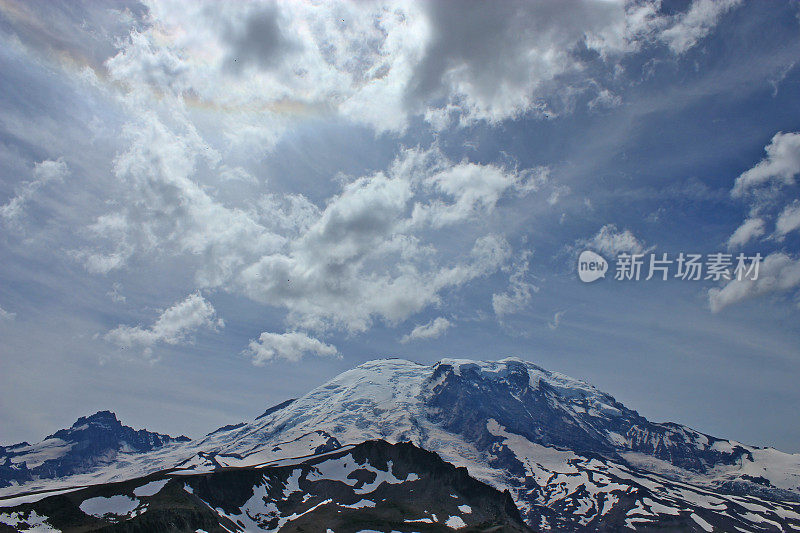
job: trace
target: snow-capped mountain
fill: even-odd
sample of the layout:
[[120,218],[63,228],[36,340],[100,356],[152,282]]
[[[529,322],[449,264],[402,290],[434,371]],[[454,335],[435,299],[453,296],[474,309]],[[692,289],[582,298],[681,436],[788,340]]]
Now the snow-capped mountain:
[[466,467],[471,477],[510,494],[525,521],[536,529],[566,531],[606,531],[627,527],[643,530],[666,527],[681,530],[761,531],[800,530],[800,456],[712,437],[680,425],[652,423],[591,385],[516,359],[494,362],[443,360],[431,367],[403,360],[370,361],[337,377],[296,400],[284,402],[250,422],[223,427],[196,441],[170,444],[146,453],[120,453],[114,463],[85,473],[50,481],[36,480],[0,490],[6,495],[128,479],[177,467],[183,474],[209,472],[226,467],[249,467],[321,454],[367,441],[408,442],[435,453],[453,465]]
[[107,411],[100,411],[90,416],[79,418],[70,428],[60,430],[34,445],[24,442],[8,446],[0,446],[0,487],[29,482],[35,479],[63,478],[78,473],[82,473],[114,461],[119,453],[136,453],[147,452],[173,442],[186,442],[191,440],[184,436],[175,438],[170,436],[124,426],[116,417],[114,413]]

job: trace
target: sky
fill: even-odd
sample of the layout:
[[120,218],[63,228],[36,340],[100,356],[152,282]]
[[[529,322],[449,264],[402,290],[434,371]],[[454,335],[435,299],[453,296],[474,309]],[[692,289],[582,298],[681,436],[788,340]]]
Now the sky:
[[[0,0],[0,442],[36,441],[94,411],[110,408],[129,426],[197,438],[222,425],[253,418],[271,405],[304,393],[363,361],[394,356],[429,364],[446,357],[492,360],[515,356],[590,382],[653,421],[675,421],[716,436],[800,453],[800,98],[800,11],[796,2],[691,1],[357,2],[77,2]],[[615,260],[627,253],[674,257],[681,253],[761,255],[758,278],[614,280]],[[577,274],[577,257],[582,250],[594,250],[611,264],[605,278],[583,284]]]

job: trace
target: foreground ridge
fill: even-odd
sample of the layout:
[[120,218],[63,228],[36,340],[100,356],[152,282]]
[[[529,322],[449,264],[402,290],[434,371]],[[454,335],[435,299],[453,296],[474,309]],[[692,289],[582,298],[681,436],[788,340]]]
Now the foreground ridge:
[[343,533],[362,531],[366,529],[394,531],[441,531],[445,530],[531,532],[522,520],[510,496],[471,478],[463,468],[457,468],[441,460],[437,455],[404,443],[392,445],[382,441],[369,441],[358,445],[296,462],[260,467],[228,468],[205,474],[163,473],[119,483],[96,486],[46,498],[35,503],[21,504],[0,514],[0,531],[55,528],[64,531],[209,531],[317,531],[322,523],[327,529]]

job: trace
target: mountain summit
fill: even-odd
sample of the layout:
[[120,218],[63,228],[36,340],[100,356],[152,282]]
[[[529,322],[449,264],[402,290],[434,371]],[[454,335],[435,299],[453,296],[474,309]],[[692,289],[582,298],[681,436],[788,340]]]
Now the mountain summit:
[[121,423],[112,411],[100,411],[92,415],[80,418],[69,428],[60,430],[34,445],[24,442],[9,446],[0,446],[0,487],[9,486],[13,483],[24,483],[39,480],[62,478],[75,474],[87,472],[104,465],[114,462],[119,453],[135,454],[151,451],[170,443],[190,441],[184,436],[175,438],[168,435],[143,430],[136,430]]
[[[486,362],[445,359],[431,366],[398,359],[370,361],[342,374],[305,395],[271,408],[251,422],[225,426],[196,441],[171,443],[142,453],[132,451],[100,468],[53,481],[38,480],[2,490],[6,495],[36,488],[53,489],[125,479],[177,468],[185,475],[212,473],[229,467],[250,468],[300,462],[368,441],[405,442],[436,454],[449,464],[466,468],[471,477],[510,495],[522,518],[534,529],[566,531],[597,531],[627,527],[641,529],[666,527],[681,530],[764,531],[776,524],[783,529],[800,528],[800,456],[720,439],[674,423],[654,423],[587,383],[515,358]],[[105,413],[96,422],[113,424]],[[65,440],[58,432],[49,438]]]

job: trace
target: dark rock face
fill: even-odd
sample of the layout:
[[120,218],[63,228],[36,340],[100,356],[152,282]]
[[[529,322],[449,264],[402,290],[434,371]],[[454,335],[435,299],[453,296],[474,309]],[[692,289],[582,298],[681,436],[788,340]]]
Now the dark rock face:
[[259,420],[284,408],[288,406],[297,400],[293,398],[294,399],[289,399],[284,401],[267,409],[265,412],[258,416],[255,420]]
[[8,486],[12,481],[21,482],[39,478],[56,478],[86,471],[96,466],[111,462],[119,452],[147,452],[171,443],[190,441],[184,436],[175,438],[168,435],[141,430],[122,425],[113,412],[101,411],[87,417],[80,417],[70,428],[60,430],[48,436],[41,442],[33,445],[22,443],[6,447],[0,446],[0,486]]
[[704,472],[718,464],[731,465],[750,455],[746,449],[734,446],[730,451],[714,450],[714,443],[723,441],[676,424],[654,424],[618,402],[611,396],[595,389],[569,388],[559,390],[543,380],[533,383],[525,363],[510,360],[505,362],[505,370],[498,374],[486,374],[478,366],[462,365],[457,370],[450,364],[439,364],[429,382],[437,384],[426,400],[430,419],[450,431],[460,434],[484,450],[497,440],[485,430],[488,419],[498,420],[511,432],[525,437],[532,442],[546,446],[553,446],[581,453],[598,453],[612,457],[621,452],[631,451],[645,453],[691,471]]
[[603,435],[595,427],[578,425],[570,413],[558,407],[552,400],[557,396],[546,383],[541,382],[535,388],[530,386],[528,370],[523,365],[509,362],[507,374],[501,377],[484,375],[478,368],[462,365],[459,373],[454,372],[453,367],[445,364],[439,365],[431,378],[432,382],[442,380],[425,403],[432,409],[429,416],[436,423],[448,430],[462,435],[470,441],[487,446],[495,439],[486,431],[486,422],[490,419],[501,421],[510,431],[542,445],[568,447],[577,451],[612,452],[613,448],[605,440]]
[[[434,454],[405,443],[392,445],[382,441],[369,441],[346,450],[330,453],[287,466],[220,470],[213,473],[173,476],[158,474],[131,481],[96,486],[0,511],[0,531],[23,531],[42,521],[63,531],[193,532],[199,529],[209,532],[269,530],[300,532],[333,530],[339,533],[353,533],[364,530],[409,532],[446,531],[502,531],[511,533],[532,531],[522,520],[510,496],[470,477],[466,469],[453,467]],[[114,497],[132,503],[118,514],[106,514],[95,502],[112,502]],[[143,487],[154,485],[158,490],[145,491]]]

